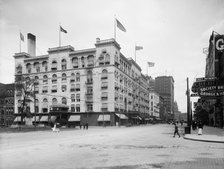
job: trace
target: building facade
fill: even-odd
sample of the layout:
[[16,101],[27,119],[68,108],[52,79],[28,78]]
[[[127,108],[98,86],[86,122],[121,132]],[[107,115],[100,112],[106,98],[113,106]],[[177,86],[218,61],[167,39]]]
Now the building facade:
[[14,84],[0,84],[0,117],[0,126],[10,126],[12,123],[14,119],[14,87],[15,89]]
[[[63,104],[68,106],[68,111],[72,114],[88,114],[88,118],[90,118],[92,114],[101,114],[122,113],[129,117],[131,113],[136,112],[147,115],[149,110],[149,98],[147,85],[147,81],[141,72],[141,69],[135,61],[130,58],[126,58],[120,51],[121,47],[114,39],[102,40],[96,38],[95,48],[76,50],[71,46],[65,46],[50,48],[49,47],[48,54],[40,56],[36,56],[31,42],[31,52],[27,53],[17,53],[14,55],[15,61],[15,75],[20,75],[30,79],[35,79],[35,105],[37,114],[49,113],[52,105]],[[16,92],[15,97],[15,114],[19,114],[19,110],[21,99],[21,95]],[[31,102],[29,106],[31,113],[34,113],[34,104]],[[95,125],[94,119],[90,124]]]
[[158,93],[154,92],[150,92],[149,95],[149,101],[150,105],[149,103],[149,108],[150,116],[160,118],[160,97]]
[[174,113],[173,104],[174,106],[174,80],[172,76],[160,76],[155,78],[155,91],[160,94],[159,95],[163,97],[164,101],[164,104],[169,117],[167,118],[172,119],[173,119]]

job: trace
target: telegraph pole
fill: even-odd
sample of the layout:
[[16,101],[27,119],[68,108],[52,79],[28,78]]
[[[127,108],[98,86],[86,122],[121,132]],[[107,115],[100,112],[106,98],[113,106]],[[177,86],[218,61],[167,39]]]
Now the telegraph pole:
[[189,84],[189,80],[187,76],[187,93],[186,91],[187,97],[187,122],[188,132],[186,133],[186,130],[185,133],[188,134],[192,133],[191,132],[191,117],[190,110],[191,112],[190,107],[190,97]]

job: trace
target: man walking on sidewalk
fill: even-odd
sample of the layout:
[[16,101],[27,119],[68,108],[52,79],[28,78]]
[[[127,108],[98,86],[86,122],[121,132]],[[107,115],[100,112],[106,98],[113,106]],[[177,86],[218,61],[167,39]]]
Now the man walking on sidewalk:
[[175,129],[173,138],[174,136],[175,138],[176,133],[179,137],[180,139],[180,133],[179,135],[178,127],[176,123],[174,123]]

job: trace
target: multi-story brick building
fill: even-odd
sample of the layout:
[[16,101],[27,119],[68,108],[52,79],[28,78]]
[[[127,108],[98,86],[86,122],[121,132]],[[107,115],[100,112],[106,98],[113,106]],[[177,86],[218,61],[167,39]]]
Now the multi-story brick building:
[[164,98],[164,104],[166,107],[167,112],[169,117],[169,119],[173,119],[173,115],[174,109],[173,111],[174,97],[174,80],[172,76],[160,76],[155,78],[155,91],[161,96]]
[[[50,48],[49,47],[48,54],[40,56],[36,56],[32,44],[35,44],[35,39],[34,37],[29,52],[30,53],[16,53],[14,56],[15,59],[16,75],[20,74],[27,78],[35,79],[36,114],[43,115],[49,114],[52,105],[58,105],[60,104],[67,105],[68,109],[69,115],[79,115],[80,121],[84,123],[87,119],[90,125],[96,125],[102,118],[102,114],[104,121],[109,121],[109,124],[114,125],[118,120],[116,119],[130,119],[136,113],[147,115],[149,110],[148,102],[149,104],[148,85],[146,79],[141,73],[141,69],[135,61],[130,58],[126,58],[120,51],[121,47],[114,39],[102,40],[98,38],[96,39],[95,48],[76,50],[71,46],[65,46]],[[19,114],[18,109],[21,96],[16,92],[15,103],[15,114]],[[30,109],[31,113],[34,113],[34,106],[32,102],[30,104]]]
[[0,84],[0,116],[0,125],[3,126],[7,126],[11,125],[14,119],[14,84]]

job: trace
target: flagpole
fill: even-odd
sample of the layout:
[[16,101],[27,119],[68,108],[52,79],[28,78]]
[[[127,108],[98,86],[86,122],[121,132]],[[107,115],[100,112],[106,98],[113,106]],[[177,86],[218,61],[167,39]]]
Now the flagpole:
[[59,47],[61,47],[61,26],[59,22]]
[[[19,37],[20,41],[19,39],[20,45],[20,54],[21,52],[21,37]],[[20,34],[19,36],[21,36]],[[21,32],[20,33],[21,35]]]
[[135,45],[135,63],[136,61],[136,43]]
[[116,42],[116,15],[114,15],[114,38]]

